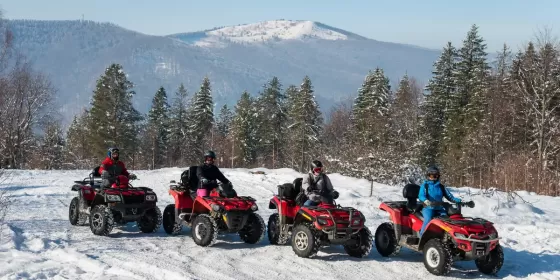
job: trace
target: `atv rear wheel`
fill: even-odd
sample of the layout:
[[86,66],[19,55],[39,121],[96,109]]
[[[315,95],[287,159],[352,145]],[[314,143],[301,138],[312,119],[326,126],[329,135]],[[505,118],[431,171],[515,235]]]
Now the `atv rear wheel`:
[[351,240],[355,240],[356,243],[351,245],[343,245],[344,249],[348,255],[353,257],[362,258],[368,255],[372,249],[373,241],[373,237],[370,231],[367,227],[365,227],[352,236]]
[[96,235],[107,236],[112,230],[114,226],[114,219],[113,215],[112,210],[105,205],[96,205],[91,212],[90,219],[90,228],[92,232]]
[[384,257],[393,256],[397,255],[400,251],[400,247],[398,244],[395,234],[394,228],[391,223],[386,222],[380,225],[377,229],[375,235],[375,245],[378,252]]
[[69,208],[69,220],[72,225],[76,225],[81,226],[86,225],[87,215],[80,213],[79,209],[80,205],[78,197],[74,197],[71,202]]
[[170,204],[164,209],[163,216],[163,227],[166,233],[169,234],[175,235],[180,233],[182,229],[182,225],[180,221],[175,217],[175,206],[174,204]]
[[321,241],[319,237],[317,232],[313,226],[305,223],[297,225],[293,230],[291,244],[292,242],[292,248],[296,255],[300,256],[298,257],[308,258],[312,257],[316,255],[321,245]]
[[448,274],[450,270],[453,263],[453,257],[450,250],[449,245],[445,244],[438,238],[434,238],[427,241],[423,249],[424,260],[424,264],[427,270],[432,274],[440,276]]
[[503,249],[500,244],[497,244],[495,248],[486,256],[475,260],[475,263],[479,271],[485,274],[494,275],[498,273],[503,265],[504,259]]
[[216,221],[210,216],[206,214],[200,214],[194,219],[191,232],[193,240],[197,245],[205,247],[213,245],[216,242],[218,233],[218,227]]
[[146,210],[145,214],[143,215],[137,223],[138,228],[144,233],[153,233],[157,231],[160,227],[162,223],[162,217],[161,210],[156,205],[154,208]]
[[279,215],[280,214],[276,213],[269,217],[268,224],[267,228],[268,238],[271,244],[278,245],[283,245],[287,243],[288,239],[288,235],[281,232],[279,221]]
[[260,242],[264,237],[265,229],[265,225],[263,220],[261,216],[255,213],[250,213],[246,225],[239,232],[240,239],[249,244],[254,244]]

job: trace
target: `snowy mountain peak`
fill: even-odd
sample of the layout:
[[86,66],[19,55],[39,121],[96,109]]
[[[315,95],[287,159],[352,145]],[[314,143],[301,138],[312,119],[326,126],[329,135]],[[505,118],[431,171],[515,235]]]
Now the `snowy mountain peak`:
[[273,20],[255,23],[243,24],[234,26],[222,27],[200,32],[176,34],[171,36],[181,40],[195,45],[204,46],[211,46],[229,41],[239,43],[260,43],[273,41],[288,40],[318,39],[329,40],[357,40],[366,38],[350,32],[332,27],[318,22],[298,20]]

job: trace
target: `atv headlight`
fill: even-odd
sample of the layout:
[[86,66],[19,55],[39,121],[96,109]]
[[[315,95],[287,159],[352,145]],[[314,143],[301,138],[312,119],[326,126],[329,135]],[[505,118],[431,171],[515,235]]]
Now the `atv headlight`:
[[155,201],[156,199],[156,195],[146,195],[145,199],[147,200],[145,201]]
[[361,220],[359,219],[354,219],[352,222],[352,226],[358,226],[360,224]]
[[468,237],[463,234],[459,233],[454,233],[455,236],[459,238],[466,238]]
[[253,211],[257,211],[258,210],[258,206],[255,204],[251,206],[251,210]]
[[121,201],[121,197],[118,195],[106,195],[106,199],[109,201]]
[[490,239],[494,239],[498,237],[498,236],[497,232],[494,232],[490,234],[489,237]]
[[328,221],[324,218],[318,218],[317,221],[320,225],[327,225],[328,223]]
[[221,210],[221,206],[217,204],[212,204],[211,206],[212,210],[217,212]]

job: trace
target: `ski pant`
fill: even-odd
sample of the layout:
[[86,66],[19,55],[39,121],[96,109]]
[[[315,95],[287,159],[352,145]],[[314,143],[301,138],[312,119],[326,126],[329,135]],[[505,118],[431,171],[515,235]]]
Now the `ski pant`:
[[318,201],[316,201],[309,199],[302,205],[305,206],[315,206],[319,205],[320,202],[321,201],[325,203],[329,204],[333,204],[333,199],[331,195],[324,195],[326,196],[321,196],[320,201]]
[[420,233],[421,237],[424,232],[426,227],[433,217],[441,216],[445,216],[447,215],[445,210],[440,209],[424,208],[422,210],[423,220],[423,224]]

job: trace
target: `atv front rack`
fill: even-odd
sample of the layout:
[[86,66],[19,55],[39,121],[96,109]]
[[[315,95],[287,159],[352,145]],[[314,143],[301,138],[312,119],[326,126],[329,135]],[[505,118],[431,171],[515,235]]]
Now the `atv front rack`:
[[498,241],[502,238],[500,237],[485,239],[480,239],[472,238],[472,236],[476,236],[476,234],[471,234],[467,237],[462,237],[454,236],[455,239],[460,240],[472,242],[481,243],[489,243],[493,242]]
[[[333,222],[333,226],[327,227],[323,227],[322,231],[329,236],[328,237],[331,242],[336,243],[337,241],[344,242],[356,231],[360,230],[364,226],[352,226],[353,214],[357,209],[350,207],[344,207],[338,206],[335,208],[322,208],[317,206],[307,207],[316,211],[323,211],[327,212],[329,216],[331,221]],[[349,217],[347,221],[336,220],[332,212],[334,210],[343,210],[349,212]],[[338,225],[348,222],[348,226],[343,228],[339,228]],[[362,220],[362,217],[358,218]]]

